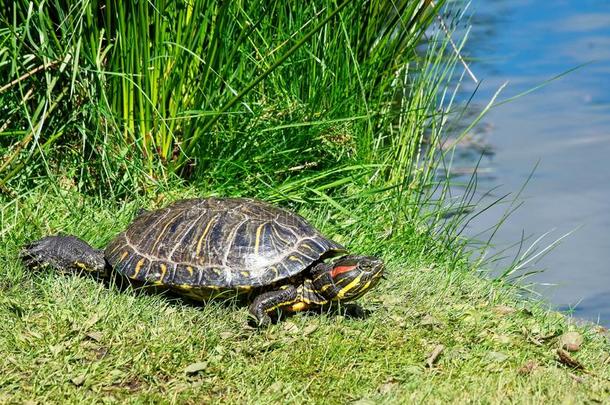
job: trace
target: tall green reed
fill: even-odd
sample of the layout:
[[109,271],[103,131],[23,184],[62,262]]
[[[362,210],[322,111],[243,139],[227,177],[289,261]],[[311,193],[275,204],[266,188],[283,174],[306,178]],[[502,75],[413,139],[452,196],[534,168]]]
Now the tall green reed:
[[[417,121],[418,113],[406,111],[416,105],[394,107],[404,102],[407,83],[399,84],[403,74],[417,73],[419,56],[416,49],[436,10],[426,2],[345,1],[299,2],[219,2],[207,0],[146,2],[38,0],[18,1],[0,6],[0,42],[1,102],[10,106],[0,129],[3,157],[0,167],[0,184],[4,186],[12,179],[48,174],[50,166],[70,172],[79,179],[88,179],[96,187],[124,192],[138,185],[162,180],[177,174],[193,179],[279,185],[297,178],[308,184],[319,182],[329,185],[345,177],[346,168],[380,163],[378,153],[393,142],[379,130],[410,115]],[[393,157],[404,163],[416,146]],[[418,144],[416,136],[407,142]],[[391,171],[402,173],[405,167]]]

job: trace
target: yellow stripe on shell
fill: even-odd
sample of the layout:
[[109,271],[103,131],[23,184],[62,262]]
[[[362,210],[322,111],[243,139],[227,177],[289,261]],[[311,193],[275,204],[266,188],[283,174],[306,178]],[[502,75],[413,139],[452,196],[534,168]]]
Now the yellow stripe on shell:
[[289,260],[298,262],[299,263],[304,266],[305,266],[305,264],[299,257],[292,255],[290,257],[289,255]]
[[134,273],[131,277],[135,279],[139,273],[140,270],[146,259],[142,258],[137,262]]
[[271,227],[272,231],[280,241],[284,242],[286,244],[290,243],[289,242],[289,241],[283,238],[277,230],[277,229],[279,225],[277,226],[273,226]]
[[215,217],[209,221],[208,222],[203,232],[201,237],[199,238],[196,250],[196,256],[199,256],[199,254],[201,250],[203,240],[204,240],[208,233],[212,225],[218,217]]
[[313,252],[317,252],[316,250],[311,247],[308,243],[304,242],[299,245],[299,248],[305,248]]
[[129,253],[128,251],[124,251],[120,258],[120,261],[122,261],[126,258]]
[[167,271],[167,267],[164,263],[160,264],[161,270],[161,275],[159,281],[160,282],[162,283]]
[[117,244],[110,249],[107,253],[108,256],[110,256],[116,252],[114,251],[116,251],[121,248],[121,245],[117,243]]
[[181,212],[170,219],[163,228],[156,239],[151,248],[150,251],[154,251],[154,250],[161,239],[165,234],[165,232],[170,225],[174,223],[172,222],[181,215]]
[[267,271],[273,271],[274,275],[275,276],[271,279],[273,280],[277,279],[279,276],[279,271],[277,267],[275,266],[270,266]]
[[257,254],[259,253],[260,242],[260,238],[263,227],[265,227],[267,223],[260,224],[256,231],[255,242],[255,247],[254,251],[256,255]]

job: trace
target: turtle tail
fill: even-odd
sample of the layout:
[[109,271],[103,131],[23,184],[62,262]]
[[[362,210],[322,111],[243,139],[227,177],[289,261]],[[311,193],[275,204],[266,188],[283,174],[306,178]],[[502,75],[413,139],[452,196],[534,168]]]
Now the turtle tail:
[[60,236],[48,236],[27,245],[20,251],[20,257],[25,266],[29,268],[38,268],[48,266],[62,272],[76,272],[83,271],[93,273],[100,276],[106,276],[108,272],[107,264],[104,258],[104,251],[96,249],[80,239],[73,236]]

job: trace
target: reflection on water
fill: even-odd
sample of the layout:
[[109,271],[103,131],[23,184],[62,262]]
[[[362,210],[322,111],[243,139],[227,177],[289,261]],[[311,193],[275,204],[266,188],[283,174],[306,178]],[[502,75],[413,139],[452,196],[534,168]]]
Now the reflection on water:
[[[468,53],[477,60],[471,66],[483,83],[476,97],[480,103],[485,103],[504,81],[510,82],[500,99],[518,94],[578,65],[587,64],[531,94],[491,110],[484,121],[491,126],[485,138],[495,153],[483,158],[483,169],[494,172],[479,189],[501,186],[496,195],[519,190],[539,160],[539,165],[523,196],[525,203],[505,224],[495,239],[497,245],[505,246],[518,240],[523,229],[528,234],[540,235],[552,229],[554,239],[575,229],[573,234],[539,263],[546,271],[530,278],[541,285],[537,289],[559,308],[573,310],[576,315],[610,325],[610,4],[607,0],[563,1],[505,1],[479,0],[474,3],[476,10]],[[473,235],[495,223],[507,207],[496,207],[470,227],[469,232]],[[551,287],[543,287],[546,283],[556,284]]]

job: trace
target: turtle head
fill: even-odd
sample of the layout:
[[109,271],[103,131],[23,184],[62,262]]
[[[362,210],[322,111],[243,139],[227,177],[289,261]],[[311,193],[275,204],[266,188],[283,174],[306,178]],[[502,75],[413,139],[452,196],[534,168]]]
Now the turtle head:
[[106,265],[103,251],[95,249],[83,241],[73,236],[61,236],[49,236],[29,244],[22,249],[20,256],[25,266],[33,268],[49,266],[63,272],[82,271],[96,273],[103,275],[105,271]]
[[314,286],[318,293],[322,295],[330,301],[348,301],[356,299],[360,297],[378,283],[383,274],[384,268],[384,264],[382,260],[378,258],[369,256],[347,255],[337,259],[333,262],[328,264],[324,263],[319,264],[314,270]]

